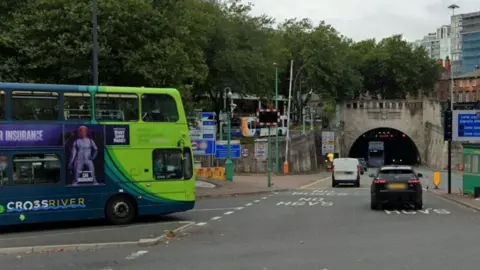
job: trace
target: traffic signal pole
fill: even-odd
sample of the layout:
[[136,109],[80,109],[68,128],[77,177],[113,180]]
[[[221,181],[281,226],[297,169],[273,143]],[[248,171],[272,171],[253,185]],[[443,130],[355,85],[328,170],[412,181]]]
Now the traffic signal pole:
[[452,179],[451,175],[452,165],[452,138],[453,132],[452,128],[453,122],[453,116],[452,105],[449,101],[447,109],[444,114],[444,140],[447,141],[447,148],[448,146],[447,153],[447,188],[448,194],[451,194],[451,185]]
[[448,176],[448,194],[451,194],[451,184],[452,176],[451,178],[452,156],[452,143],[450,139],[448,142]]

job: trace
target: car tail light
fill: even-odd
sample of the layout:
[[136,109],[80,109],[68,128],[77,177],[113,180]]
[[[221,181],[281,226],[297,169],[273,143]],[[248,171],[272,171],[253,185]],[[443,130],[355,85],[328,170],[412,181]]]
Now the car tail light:
[[415,180],[417,179],[413,180],[409,180],[408,183],[411,184],[419,184],[420,182],[420,180]]
[[375,181],[374,179],[374,184],[385,184],[386,182],[386,180],[380,179],[376,179]]

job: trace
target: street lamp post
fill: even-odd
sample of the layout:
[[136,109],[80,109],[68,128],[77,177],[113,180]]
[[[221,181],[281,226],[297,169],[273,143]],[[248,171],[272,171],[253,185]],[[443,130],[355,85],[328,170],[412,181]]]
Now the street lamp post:
[[[454,92],[453,94],[454,88],[453,61],[453,44],[454,36],[456,39],[456,35],[454,30],[455,28],[455,22],[451,21],[450,46],[450,76],[451,80],[450,89],[450,110],[454,111]],[[448,182],[448,194],[452,193],[451,192],[451,171],[452,163],[451,165],[452,159],[452,143],[451,139],[447,141],[448,151],[448,158],[447,163],[448,174],[447,178]],[[455,9],[459,8],[459,6],[455,4],[451,5],[447,7],[452,10],[452,19],[455,14]]]
[[223,109],[220,114],[221,118],[220,116],[220,140],[223,140],[223,124],[225,120],[226,119],[222,118],[226,113],[227,115],[227,108],[226,110],[227,104],[226,106],[227,100],[227,90],[230,91],[230,89],[229,87],[225,87],[224,89],[223,96]]
[[98,77],[98,32],[97,11],[97,0],[92,0],[92,58],[93,56],[92,63],[92,70],[93,82],[94,86],[99,84]]
[[[276,155],[275,160],[275,173],[278,174],[279,174],[280,171],[279,162],[280,155],[279,150],[279,136],[278,125],[277,123],[276,132],[275,152]],[[279,82],[278,73],[278,67],[276,63],[274,63],[275,67],[275,108],[278,112],[278,87]]]
[[230,89],[228,93],[228,97],[230,100],[230,111],[228,112],[227,121],[227,159],[225,163],[226,176],[226,180],[233,182],[233,163],[231,159],[231,119],[233,115],[234,106],[232,96],[233,96],[231,91]]

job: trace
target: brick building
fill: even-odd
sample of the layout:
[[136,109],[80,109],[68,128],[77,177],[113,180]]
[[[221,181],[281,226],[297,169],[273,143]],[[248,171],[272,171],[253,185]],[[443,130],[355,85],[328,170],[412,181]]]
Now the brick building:
[[[453,90],[454,102],[458,103],[480,101],[480,68],[477,67],[477,69],[471,72],[454,76],[454,85]],[[448,57],[446,61],[445,59],[444,69],[440,78],[436,85],[436,91],[438,99],[442,101],[450,100],[450,89],[451,79],[450,74],[451,66]],[[440,59],[440,64],[444,64],[442,62]]]

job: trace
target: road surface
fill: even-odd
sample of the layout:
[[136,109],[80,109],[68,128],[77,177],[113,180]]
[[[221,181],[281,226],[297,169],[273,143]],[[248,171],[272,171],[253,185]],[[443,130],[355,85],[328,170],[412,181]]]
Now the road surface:
[[197,223],[167,242],[154,247],[129,247],[113,249],[104,249],[91,252],[60,252],[56,253],[3,256],[0,260],[3,269],[81,269],[126,270],[164,269],[227,270],[289,270],[293,269],[364,270],[380,269],[465,270],[477,269],[480,262],[478,254],[478,232],[479,213],[444,200],[426,191],[424,199],[425,209],[421,211],[401,210],[371,211],[369,203],[369,179],[365,174],[360,188],[331,188],[329,180],[321,181],[305,189],[273,194],[204,200],[196,211],[175,216],[183,220],[193,220]]

